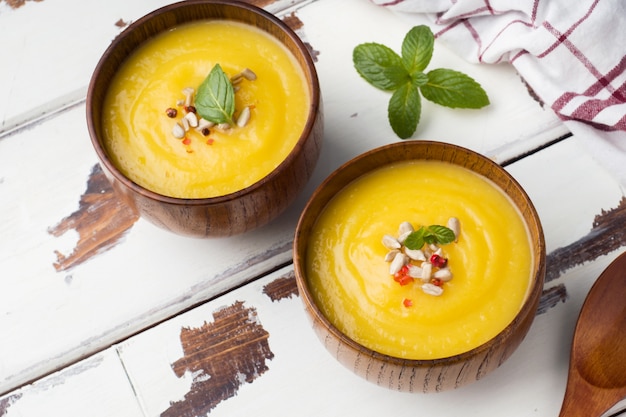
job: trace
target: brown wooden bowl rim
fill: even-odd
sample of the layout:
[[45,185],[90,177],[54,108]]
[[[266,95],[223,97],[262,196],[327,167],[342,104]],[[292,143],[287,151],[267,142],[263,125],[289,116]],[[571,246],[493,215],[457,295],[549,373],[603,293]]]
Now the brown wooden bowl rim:
[[[525,191],[513,176],[492,160],[472,150],[456,145],[443,142],[424,140],[406,140],[377,147],[359,155],[343,164],[329,175],[315,190],[305,206],[297,223],[293,246],[294,268],[299,294],[309,311],[313,313],[313,319],[321,321],[327,331],[354,350],[364,353],[371,358],[402,366],[417,367],[444,366],[467,361],[506,341],[522,325],[529,314],[535,315],[543,288],[545,273],[545,242],[542,226],[534,205]],[[535,224],[526,226],[536,228],[538,241],[533,252],[539,252],[539,259],[534,259],[532,282],[525,301],[515,318],[501,331],[494,337],[473,349],[451,356],[433,359],[409,359],[397,357],[375,351],[360,344],[341,332],[328,320],[315,303],[309,291],[303,264],[306,256],[298,250],[307,246],[299,244],[301,239],[306,240],[308,234],[302,230],[307,216],[317,216],[319,212],[309,213],[324,188],[335,181],[349,167],[363,163],[375,155],[386,152],[390,149],[413,147],[426,149],[430,147],[443,147],[451,151],[476,157],[503,175],[528,204],[528,209]],[[414,160],[419,159],[414,157],[405,159],[397,158],[384,162],[379,167],[403,160]],[[363,172],[351,178],[346,184],[340,185],[338,189],[343,189],[350,182],[361,176]],[[323,207],[330,201],[331,197],[323,203]]]
[[[155,9],[132,23],[115,38],[104,52],[94,70],[88,88],[86,99],[86,110],[88,130],[93,146],[100,160],[114,177],[128,188],[148,199],[174,205],[197,206],[218,205],[237,199],[254,192],[272,182],[286,166],[290,166],[302,151],[308,139],[313,133],[313,129],[320,106],[321,95],[317,70],[307,47],[294,31],[284,22],[272,14],[257,6],[237,0],[184,0]],[[104,149],[93,121],[93,110],[94,91],[99,80],[102,70],[113,51],[128,37],[134,32],[153,19],[177,9],[193,8],[202,4],[207,4],[243,10],[262,17],[278,28],[294,43],[305,62],[303,67],[311,92],[309,113],[303,130],[294,147],[283,161],[264,177],[247,187],[225,195],[205,198],[181,198],[164,195],[148,189],[136,183],[124,175],[110,160],[107,153]],[[211,16],[195,16],[183,22],[174,22],[170,27],[189,22],[211,19]],[[150,35],[133,48],[134,50],[154,35]],[[250,24],[244,20],[228,19],[239,21]]]

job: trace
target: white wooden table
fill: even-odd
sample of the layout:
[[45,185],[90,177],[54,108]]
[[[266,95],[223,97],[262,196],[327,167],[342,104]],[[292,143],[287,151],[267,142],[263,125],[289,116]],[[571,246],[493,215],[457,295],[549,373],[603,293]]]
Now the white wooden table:
[[[626,246],[626,202],[623,189],[599,163],[590,158],[549,109],[542,108],[510,66],[477,66],[466,63],[437,43],[432,66],[453,68],[468,73],[485,87],[493,104],[480,111],[451,110],[425,103],[416,138],[445,141],[471,148],[500,162],[523,185],[533,201],[543,222],[548,252],[548,275],[540,311],[523,345],[501,368],[480,381],[458,390],[432,395],[396,393],[365,382],[339,365],[315,338],[297,295],[291,262],[291,241],[299,213],[315,187],[340,164],[364,151],[397,140],[385,119],[388,96],[364,83],[352,66],[352,49],[361,42],[381,42],[397,50],[411,23],[364,0],[256,1],[268,10],[288,20],[315,52],[325,109],[325,132],[322,154],[313,179],[295,204],[279,219],[257,231],[228,239],[198,240],[171,235],[140,219],[129,217],[101,177],[86,129],[84,99],[91,73],[102,52],[126,24],[169,2],[165,0],[106,1],[52,0],[18,2],[0,1],[0,393],[0,416],[229,416],[332,415],[557,416],[563,398],[571,339],[577,315],[588,290],[600,273]],[[101,217],[114,211],[118,217]]]

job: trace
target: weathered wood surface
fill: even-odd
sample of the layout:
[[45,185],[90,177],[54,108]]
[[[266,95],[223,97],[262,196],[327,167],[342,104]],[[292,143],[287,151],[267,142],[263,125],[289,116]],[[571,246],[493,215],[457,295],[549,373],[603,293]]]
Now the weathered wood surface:
[[[250,415],[285,415],[295,410],[304,415],[371,414],[375,413],[454,415],[557,415],[564,389],[569,345],[577,313],[589,288],[602,270],[626,245],[626,202],[623,188],[575,141],[551,112],[535,101],[515,72],[508,66],[469,66],[437,43],[432,65],[460,69],[482,82],[489,94],[493,105],[480,111],[449,110],[426,103],[417,137],[451,142],[474,149],[505,165],[531,196],[543,223],[548,251],[548,277],[537,320],[519,351],[495,374],[462,390],[431,396],[402,395],[365,383],[337,364],[311,333],[290,278],[291,238],[300,211],[315,186],[341,163],[370,148],[396,140],[385,119],[388,95],[366,85],[352,68],[351,51],[360,42],[375,41],[397,48],[410,25],[397,16],[361,0],[267,1],[261,4],[287,19],[310,46],[319,72],[326,117],[326,129],[320,163],[309,186],[293,207],[274,223],[244,236],[215,240],[196,240],[171,235],[128,213],[103,180],[86,132],[84,97],[90,74],[102,51],[127,23],[168,1],[86,3],[73,0],[14,1],[0,1],[0,42],[4,57],[0,66],[0,186],[0,290],[0,416],[78,415],[184,415]],[[231,332],[221,334],[219,323],[231,323]]]
[[86,416],[103,417],[118,416],[137,417],[144,416],[131,386],[127,382],[125,371],[116,350],[112,348],[106,351],[84,360],[69,368],[64,369],[20,390],[11,393],[0,398],[0,416],[41,416],[45,415],[72,416]]

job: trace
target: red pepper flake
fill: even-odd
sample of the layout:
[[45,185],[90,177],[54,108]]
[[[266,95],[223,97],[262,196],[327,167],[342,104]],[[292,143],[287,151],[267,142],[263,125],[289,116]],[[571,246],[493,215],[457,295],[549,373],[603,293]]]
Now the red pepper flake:
[[410,284],[413,280],[414,279],[406,275],[402,275],[401,277],[395,278],[395,281],[401,285],[402,286],[404,286]]
[[394,276],[394,280],[402,286],[407,285],[413,282],[413,278],[408,275],[409,271],[409,267],[408,265],[404,265]]
[[212,138],[210,138],[205,142],[209,145],[213,145],[214,141],[214,139]]
[[185,137],[182,142],[185,145],[190,145],[192,140],[187,137]]
[[442,287],[444,282],[439,278],[433,278],[431,281],[432,284],[439,287]]
[[413,306],[413,303],[411,299],[405,298],[403,301],[403,303],[404,307],[408,308]]
[[444,268],[447,264],[447,259],[437,254],[433,254],[430,258],[430,263],[434,266],[438,268]]
[[397,278],[399,276],[408,274],[409,269],[408,265],[403,265],[399,271],[395,274]]

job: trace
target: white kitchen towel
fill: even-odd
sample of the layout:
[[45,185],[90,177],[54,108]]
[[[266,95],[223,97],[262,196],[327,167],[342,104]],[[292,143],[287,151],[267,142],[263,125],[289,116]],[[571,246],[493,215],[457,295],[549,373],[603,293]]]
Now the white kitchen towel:
[[435,36],[469,62],[492,64],[507,62],[512,64],[544,104],[550,106],[576,138],[583,142],[591,154],[602,164],[626,187],[626,0],[370,0],[377,4],[410,17],[414,13],[426,15]]

